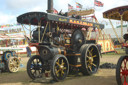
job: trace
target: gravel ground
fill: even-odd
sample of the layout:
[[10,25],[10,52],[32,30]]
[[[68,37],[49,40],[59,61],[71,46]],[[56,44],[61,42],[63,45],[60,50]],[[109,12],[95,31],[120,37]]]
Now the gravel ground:
[[[20,68],[19,72],[15,73],[11,73],[5,72],[7,73],[1,73],[0,76],[0,85],[117,85],[116,82],[115,73],[115,69],[107,69],[105,68],[99,69],[99,71],[95,74],[91,76],[83,76],[80,74],[76,76],[71,76],[71,75],[67,77],[64,81],[59,82],[55,82],[47,80],[41,79],[34,81],[31,80],[28,76],[26,70],[26,64],[29,58],[27,57],[23,57],[22,55],[22,61],[21,61],[24,66],[24,68]],[[101,64],[103,64],[107,62],[107,63],[111,63],[116,64],[118,60],[121,55],[117,54],[113,55],[115,54],[104,54],[102,59],[101,57]]]

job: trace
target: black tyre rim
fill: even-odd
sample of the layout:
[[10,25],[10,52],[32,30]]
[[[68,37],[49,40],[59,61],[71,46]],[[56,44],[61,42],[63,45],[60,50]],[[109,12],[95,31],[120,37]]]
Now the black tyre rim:
[[29,61],[27,66],[28,74],[32,79],[41,78],[42,77],[43,69],[42,67],[43,63],[40,57],[38,56],[34,56],[32,57],[31,57]]
[[86,45],[83,45],[81,48],[82,55],[81,59],[81,63],[82,65],[81,70],[84,75],[90,75],[96,73],[99,67],[100,60],[100,56],[99,51],[97,47],[94,45],[92,44],[88,45],[90,44]]
[[68,62],[66,58],[64,57],[57,57],[59,58],[55,59],[55,61],[53,65],[53,76],[54,80],[58,81],[62,80],[67,76],[69,69]]
[[118,85],[128,85],[128,56],[122,56],[119,60],[117,65],[116,74],[117,81]]
[[[97,49],[93,46],[92,46],[88,49],[87,54],[85,61],[87,66],[88,71],[93,72],[97,71],[97,69],[99,66],[99,57],[98,50],[95,50]],[[96,51],[97,51],[97,52],[96,53]]]

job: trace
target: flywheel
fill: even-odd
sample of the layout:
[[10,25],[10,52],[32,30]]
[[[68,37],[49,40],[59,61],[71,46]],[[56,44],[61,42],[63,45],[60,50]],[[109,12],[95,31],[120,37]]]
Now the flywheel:
[[74,31],[72,35],[71,40],[72,48],[77,52],[78,52],[81,46],[85,43],[86,39],[85,33],[80,29],[78,29]]

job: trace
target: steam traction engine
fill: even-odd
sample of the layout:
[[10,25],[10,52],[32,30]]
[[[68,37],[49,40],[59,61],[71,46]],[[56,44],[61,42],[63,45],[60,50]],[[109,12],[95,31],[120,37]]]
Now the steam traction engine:
[[[33,79],[40,78],[44,76],[46,77],[50,74],[55,81],[60,81],[65,79],[69,72],[72,72],[73,68],[78,68],[76,69],[84,74],[82,75],[90,75],[96,73],[98,69],[100,61],[100,53],[96,44],[94,42],[93,44],[89,43],[86,42],[86,35],[89,28],[90,27],[95,28],[99,27],[100,28],[104,28],[104,25],[90,22],[79,20],[81,19],[72,18],[60,15],[50,14],[52,13],[36,12],[28,12],[30,13],[26,13],[17,17],[17,22],[22,24],[23,28],[23,30],[25,25],[29,25],[31,30],[33,25],[34,29],[35,30],[30,31],[30,35],[32,35],[32,37],[30,37],[30,41],[29,45],[31,46],[35,46],[38,50],[39,55],[35,55],[30,58],[27,65],[27,70],[29,77]],[[34,27],[37,26],[36,28]]]
[[5,48],[1,48],[0,51],[3,51],[3,53],[0,57],[0,73],[1,71],[4,72],[6,71],[11,72],[17,72],[18,71],[20,66],[20,62],[19,58],[16,54],[15,50],[18,50],[16,49],[15,49],[11,48],[13,49]]

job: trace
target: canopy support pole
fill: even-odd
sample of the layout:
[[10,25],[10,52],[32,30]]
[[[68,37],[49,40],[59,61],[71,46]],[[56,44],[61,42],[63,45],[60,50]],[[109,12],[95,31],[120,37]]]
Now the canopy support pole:
[[26,35],[26,34],[23,24],[21,24],[23,29],[24,35]]
[[87,36],[87,40],[90,40],[91,38],[91,33],[93,29],[94,28],[90,28],[88,33]]
[[121,43],[121,41],[118,36],[116,31],[110,19],[109,20],[109,21],[112,27],[113,31],[114,31],[117,38],[120,43]]
[[41,21],[37,24],[39,25],[38,30],[38,41],[40,44],[40,33]]
[[46,32],[46,30],[49,24],[49,22],[47,22],[46,27],[45,25],[43,36],[42,34],[41,43],[43,41],[44,35]]
[[123,15],[120,15],[121,19],[121,39],[123,42]]

